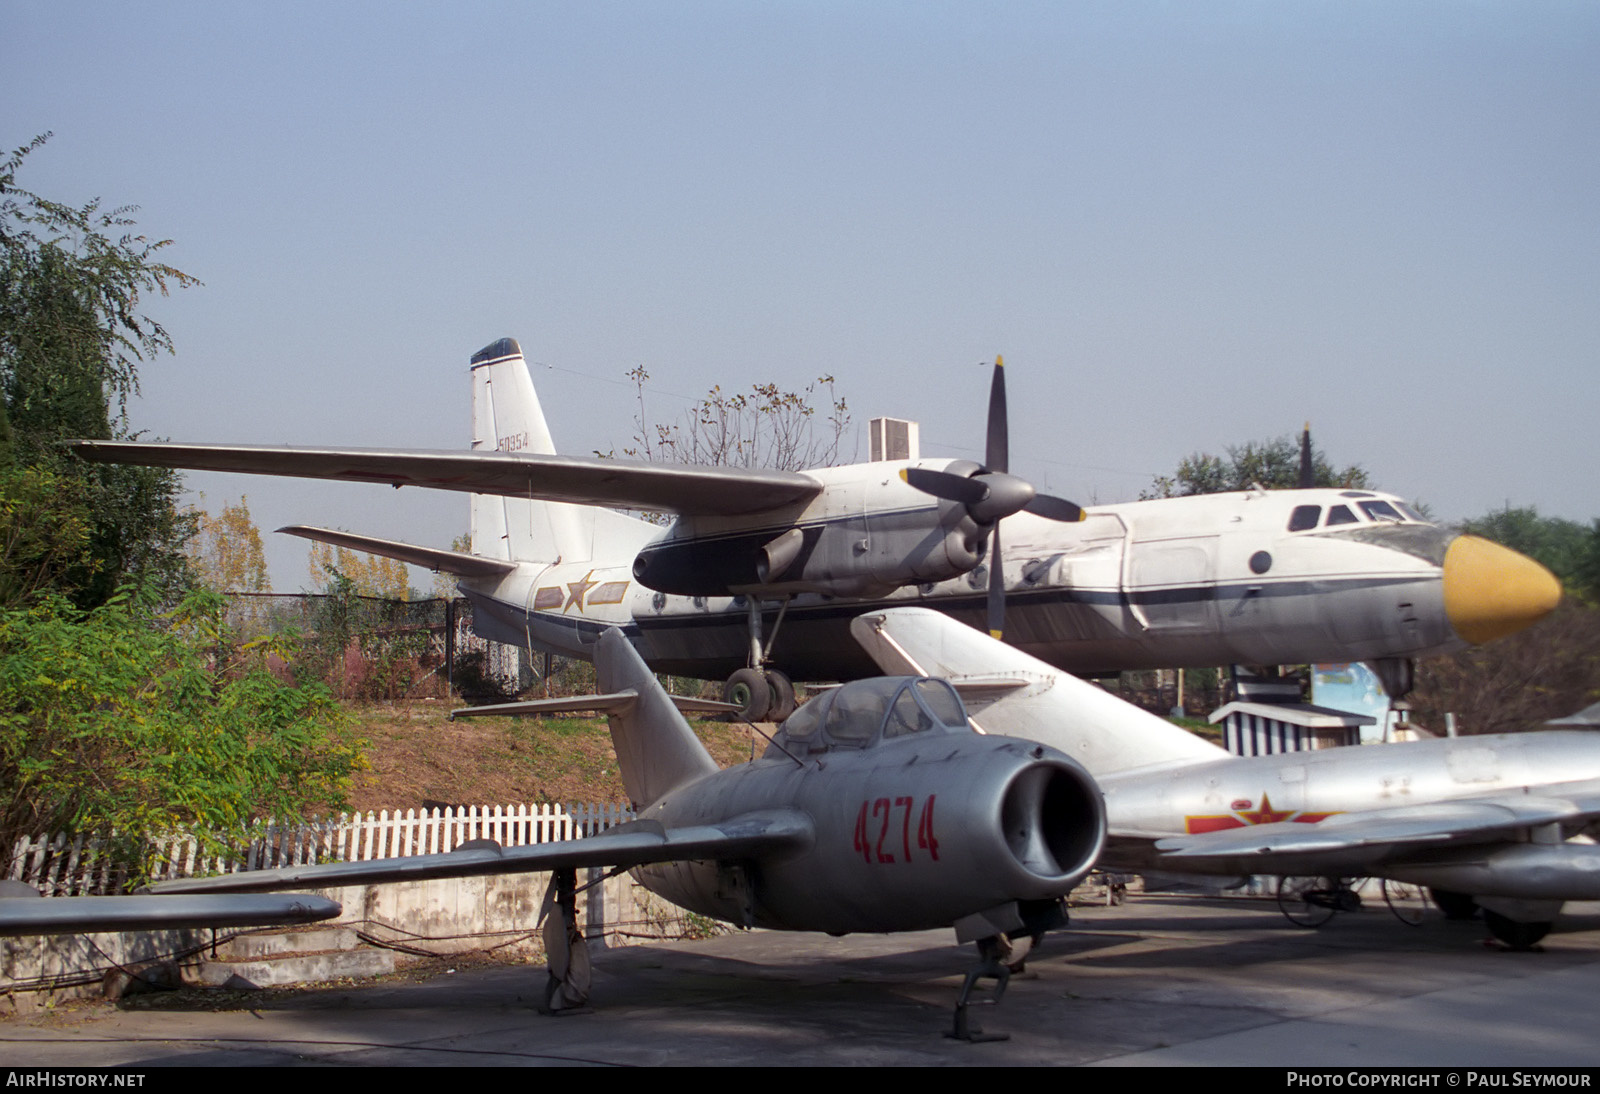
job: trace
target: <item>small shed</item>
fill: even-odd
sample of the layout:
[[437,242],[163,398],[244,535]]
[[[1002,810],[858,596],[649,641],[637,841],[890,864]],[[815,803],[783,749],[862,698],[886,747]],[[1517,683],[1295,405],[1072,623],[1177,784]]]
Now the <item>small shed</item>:
[[1289,703],[1237,701],[1223,706],[1209,716],[1210,723],[1223,723],[1225,748],[1237,756],[1252,756],[1321,749],[1360,744],[1360,727],[1375,724],[1375,718],[1300,702]]

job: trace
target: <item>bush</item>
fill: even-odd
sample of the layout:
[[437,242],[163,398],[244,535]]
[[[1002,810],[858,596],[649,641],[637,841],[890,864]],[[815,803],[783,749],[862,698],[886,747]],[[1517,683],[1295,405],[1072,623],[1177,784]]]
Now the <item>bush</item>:
[[221,625],[223,600],[205,591],[191,592],[174,612],[158,612],[155,593],[123,589],[97,609],[80,611],[58,596],[30,608],[0,611],[0,843],[8,855],[19,836],[55,832],[114,832],[118,857],[137,879],[150,869],[148,841],[180,826],[192,826],[218,845],[247,838],[257,819],[293,820],[343,806],[351,777],[363,764],[358,743],[324,684],[288,686],[269,675],[252,648],[230,649]]

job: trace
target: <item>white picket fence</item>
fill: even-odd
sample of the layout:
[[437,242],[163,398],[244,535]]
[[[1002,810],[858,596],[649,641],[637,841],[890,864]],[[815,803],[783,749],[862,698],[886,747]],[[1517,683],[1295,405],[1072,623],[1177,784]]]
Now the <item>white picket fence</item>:
[[[266,825],[248,847],[226,855],[207,854],[201,840],[185,832],[157,842],[152,858],[160,864],[151,880],[256,870],[334,861],[360,861],[447,852],[475,840],[494,840],[506,847],[586,837],[634,818],[631,808],[622,804],[540,805],[478,806],[341,815],[338,819],[291,826]],[[89,834],[20,837],[13,849],[8,877],[35,887],[48,896],[100,895],[119,891],[126,878],[103,850],[109,841]]]

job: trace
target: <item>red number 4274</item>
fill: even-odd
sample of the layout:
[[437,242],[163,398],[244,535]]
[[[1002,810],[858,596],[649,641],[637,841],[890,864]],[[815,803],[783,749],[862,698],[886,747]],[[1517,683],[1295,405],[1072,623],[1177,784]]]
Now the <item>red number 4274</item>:
[[[916,805],[913,796],[900,796],[892,799],[885,797],[863,802],[857,816],[854,833],[854,849],[868,863],[891,864],[897,861],[896,852],[901,856],[898,861],[909,862],[913,859],[911,817]],[[922,805],[917,822],[915,848],[925,852],[933,861],[938,861],[938,845],[933,826],[935,795],[929,795]],[[891,823],[896,812],[900,815],[899,825]],[[899,835],[900,842],[897,849],[894,838]]]

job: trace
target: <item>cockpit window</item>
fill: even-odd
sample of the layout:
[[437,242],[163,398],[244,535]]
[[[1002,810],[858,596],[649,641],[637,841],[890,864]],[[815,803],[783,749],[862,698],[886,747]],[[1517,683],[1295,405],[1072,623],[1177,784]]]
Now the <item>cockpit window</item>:
[[782,730],[787,737],[795,741],[808,740],[816,736],[829,709],[836,691],[829,691],[804,703],[786,720],[782,723]]
[[932,728],[933,723],[927,712],[917,703],[914,692],[909,688],[905,688],[894,702],[884,726],[884,737],[889,738],[922,732]]
[[855,749],[867,747],[882,739],[932,732],[956,732],[968,730],[965,710],[957,693],[946,681],[919,677],[888,677],[850,682],[806,703],[785,721],[765,755],[770,758],[783,755],[785,750],[797,758],[838,748]]
[[1401,502],[1397,501],[1393,504],[1408,520],[1419,523],[1427,523],[1426,519],[1409,506]]
[[1302,531],[1317,527],[1321,514],[1321,506],[1315,505],[1301,505],[1293,509],[1288,525],[1288,531],[1293,532]]
[[1329,527],[1346,524],[1359,523],[1359,518],[1355,516],[1348,506],[1340,505],[1331,507],[1326,523]]
[[919,698],[936,719],[946,726],[957,728],[964,727],[967,721],[966,711],[957,694],[947,681],[937,679],[925,678],[917,681],[913,686]]
[[1358,504],[1370,519],[1381,522],[1403,522],[1404,518],[1400,512],[1388,502],[1379,500],[1380,501],[1363,501]]
[[824,725],[826,736],[835,743],[860,746],[869,742],[882,724],[889,704],[903,683],[903,679],[886,677],[853,682],[838,689]]

